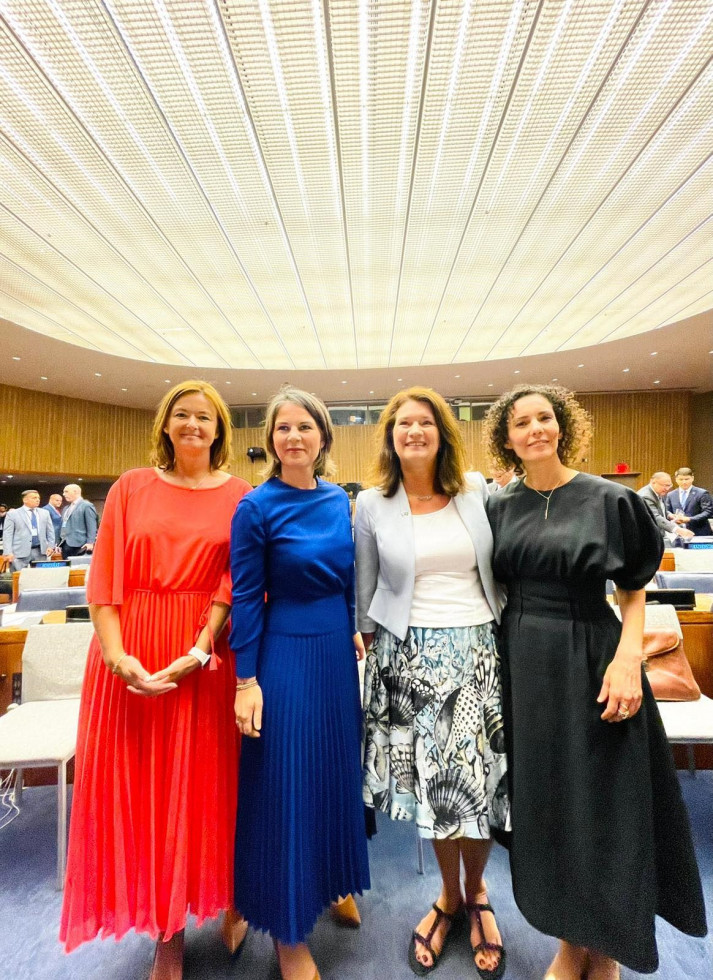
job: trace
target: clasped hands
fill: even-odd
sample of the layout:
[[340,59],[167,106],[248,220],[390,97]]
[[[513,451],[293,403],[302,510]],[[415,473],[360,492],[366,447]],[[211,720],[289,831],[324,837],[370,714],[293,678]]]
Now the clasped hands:
[[[176,689],[180,680],[188,674],[199,668],[200,664],[196,658],[188,654],[180,656],[166,667],[152,675],[144,668],[139,659],[131,655],[127,654],[121,656],[120,661],[116,661],[116,668],[114,672],[126,683],[129,691],[140,696],[153,698],[169,692]],[[112,663],[107,664],[112,669]]]

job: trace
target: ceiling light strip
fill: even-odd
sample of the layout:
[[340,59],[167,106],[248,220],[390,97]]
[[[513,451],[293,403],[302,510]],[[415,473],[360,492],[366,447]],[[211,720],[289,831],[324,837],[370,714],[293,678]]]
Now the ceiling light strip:
[[[338,189],[338,201],[345,254],[345,262],[348,280],[348,286],[352,331],[352,339],[355,356],[355,366],[359,368],[359,347],[357,342],[352,263],[349,240],[349,228],[347,219],[345,185],[340,126],[337,105],[336,84],[329,0],[322,0],[325,52],[328,71],[327,77],[329,86],[329,105],[331,109],[331,118],[334,141],[335,164],[337,169]],[[315,4],[319,5],[320,0],[314,0]],[[326,129],[330,128],[328,120]],[[315,25],[318,18],[315,14]]]
[[[224,50],[229,59],[227,63],[233,82],[233,89],[241,107],[255,157],[271,197],[278,227],[285,247],[285,252],[293,272],[322,362],[324,368],[328,366],[301,274],[299,270],[272,179],[268,169],[252,115],[249,108],[238,69],[229,39],[227,27],[216,5],[220,0],[214,0],[210,10],[215,14],[214,21],[218,34],[222,36],[225,42]],[[293,125],[288,106],[283,115],[288,134],[304,209],[308,216],[307,197],[298,156]],[[287,97],[273,26],[267,7],[265,11],[274,49],[270,50],[270,39],[266,32],[266,39],[272,62],[274,54],[273,73],[280,98]],[[246,277],[273,329],[275,337],[293,369],[295,365],[283,339],[245,269]],[[266,4],[261,0],[261,15]],[[265,30],[265,19],[263,15],[263,29]]]
[[[667,115],[648,138],[630,164],[628,171],[622,172],[603,198],[574,235],[559,256],[542,277],[538,285],[534,288],[508,323],[494,339],[491,347],[485,355],[486,360],[494,353],[497,345],[523,314],[553,272],[584,231],[614,193],[665,126],[673,117],[677,109],[694,89],[705,72],[713,62],[712,54],[672,106]],[[526,221],[501,266],[501,271],[495,278],[474,316],[468,331],[470,333],[479,315],[534,218],[538,210],[564,163],[571,148],[584,126],[590,111],[594,106],[609,80],[612,76],[622,54],[639,25],[645,11],[645,7],[640,13],[624,40],[597,90],[591,99],[589,107],[577,129],[573,134]],[[549,327],[549,322],[537,335],[538,337]],[[521,353],[535,341],[536,336]]]
[[406,181],[407,154],[413,105],[416,100],[414,89],[416,81],[416,70],[420,45],[422,0],[412,0],[404,91],[400,140],[397,170],[397,186],[394,213],[397,217],[401,212]]
[[[672,245],[661,255],[621,290],[609,299],[607,303],[595,312],[571,334],[566,343],[570,343],[580,332],[584,330],[599,316],[620,299],[640,281],[650,273],[710,222],[713,221],[713,215],[709,215]],[[621,323],[617,330],[636,316],[641,312],[637,310],[636,314]],[[558,351],[564,349],[562,344],[557,349]]]
[[[137,207],[198,288],[234,333],[235,329],[186,260],[167,237],[123,173],[116,168],[101,146],[76,114],[72,104],[66,101],[47,74],[37,74],[56,100],[59,107],[79,129],[132,199]],[[112,196],[109,190],[97,182],[93,174],[87,171],[83,163],[71,146],[45,118],[41,110],[17,84],[12,76],[7,75],[6,79],[17,96],[33,114],[44,131],[54,131],[54,140],[72,161],[77,168],[105,199],[111,200]],[[106,236],[94,225],[87,220],[79,206],[74,204],[68,193],[53,183],[53,188],[71,207],[74,212],[82,217],[97,235],[141,280],[162,302],[172,309],[171,304],[158,291],[143,273],[129,263],[124,254],[120,255]],[[33,147],[26,144],[21,135],[13,132],[16,148],[31,163],[40,176],[46,168]],[[150,88],[142,76],[128,44],[115,21],[111,22],[148,93]],[[13,39],[23,54],[30,57],[30,66],[39,73],[41,65],[34,61],[30,50],[25,47],[18,34],[12,33]],[[261,367],[261,362],[241,337],[236,333],[237,338],[248,355]],[[230,366],[221,353],[202,337],[203,342],[226,367]],[[157,110],[166,124],[168,133],[173,136],[165,118],[157,104]],[[147,325],[148,329],[155,333],[159,340],[164,340],[153,328]],[[4,66],[0,63],[0,76],[5,76]],[[186,165],[192,174],[188,161],[184,159]]]
[[540,64],[528,98],[517,125],[515,132],[510,141],[509,147],[492,191],[489,202],[486,206],[486,211],[492,211],[495,206],[501,186],[509,167],[513,155],[517,147],[523,130],[529,118],[535,101],[545,80],[546,75],[555,52],[559,44],[575,0],[568,0],[562,8],[551,37],[545,51],[545,55]]
[[359,93],[360,115],[361,165],[362,203],[362,211],[367,216],[369,212],[369,91],[369,10],[371,0],[359,0]]
[[[457,42],[450,75],[437,147],[431,174],[426,210],[430,212],[440,168],[440,163],[450,119],[453,104],[462,66],[473,0],[466,0],[463,6],[457,34]],[[414,3],[413,8],[418,9],[419,3]]]
[[[540,1],[532,20],[508,94],[483,168],[463,228],[459,241],[456,247],[434,316],[421,352],[419,364],[422,364],[436,324],[451,280],[475,211],[481,190],[483,185],[516,88],[517,83],[542,11],[543,0]],[[455,361],[472,327],[471,323],[450,362]],[[462,183],[459,205],[467,184],[467,180]],[[503,60],[503,52],[507,46],[504,42],[498,59]],[[508,23],[508,36],[512,25],[513,10]],[[489,99],[493,94],[492,84]],[[471,154],[471,161],[475,158]]]
[[[633,231],[608,258],[606,262],[590,276],[550,318],[520,353],[524,356],[535,342],[583,291],[599,277],[602,273],[647,226],[658,217],[673,200],[681,194],[684,189],[713,158],[713,152],[708,157],[704,158],[658,206],[654,212],[642,222]],[[709,122],[708,129],[713,131],[713,116]],[[550,271],[549,275],[561,260],[561,256]],[[571,247],[576,239],[572,239],[567,250]],[[593,220],[594,214],[588,220],[586,224]],[[585,226],[579,232],[577,237],[582,234]],[[603,203],[597,208],[597,212],[603,207]],[[613,187],[607,197],[613,193]]]

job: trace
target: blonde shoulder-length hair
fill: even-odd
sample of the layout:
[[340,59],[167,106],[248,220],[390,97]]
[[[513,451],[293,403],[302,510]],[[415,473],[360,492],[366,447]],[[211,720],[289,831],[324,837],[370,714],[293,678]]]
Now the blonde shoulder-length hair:
[[334,436],[333,426],[327,407],[320,398],[286,383],[272,399],[267,409],[265,424],[265,446],[270,458],[264,474],[268,479],[281,474],[281,464],[274,447],[274,432],[278,413],[285,404],[293,404],[306,410],[318,427],[323,445],[313,467],[313,475],[317,477],[321,476],[329,478],[336,474],[336,466],[330,457]]
[[211,404],[216,413],[217,427],[216,437],[210,448],[210,464],[212,469],[225,469],[229,466],[232,449],[232,424],[229,408],[213,385],[202,380],[190,379],[176,385],[165,394],[157,410],[152,430],[150,463],[163,470],[170,471],[175,468],[175,453],[173,444],[164,430],[174,406],[179,399],[187,395],[202,394]]
[[392,497],[396,492],[402,477],[400,461],[394,447],[393,432],[397,412],[409,400],[426,404],[431,408],[439,433],[439,447],[437,455],[434,487],[437,492],[452,497],[465,490],[466,455],[463,439],[458,423],[444,398],[434,390],[426,387],[415,386],[395,393],[380,416],[376,432],[377,454],[370,473],[370,484],[380,487],[385,497]]

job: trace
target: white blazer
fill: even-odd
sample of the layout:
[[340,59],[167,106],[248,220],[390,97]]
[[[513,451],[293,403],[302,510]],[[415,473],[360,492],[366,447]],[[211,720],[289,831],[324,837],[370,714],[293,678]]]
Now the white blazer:
[[[355,526],[357,628],[363,632],[373,633],[378,623],[403,641],[408,630],[415,583],[415,548],[412,516],[404,486],[400,483],[396,494],[387,499],[377,487],[360,492],[356,501]],[[467,476],[467,490],[454,498],[456,507],[473,543],[484,594],[495,619],[499,624],[505,601],[505,591],[494,579],[492,571],[493,537],[484,506],[488,496],[487,485],[481,473],[469,472]]]

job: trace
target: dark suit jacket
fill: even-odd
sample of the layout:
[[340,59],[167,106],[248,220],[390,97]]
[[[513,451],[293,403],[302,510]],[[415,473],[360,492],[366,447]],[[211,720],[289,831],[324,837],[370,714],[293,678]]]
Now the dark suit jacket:
[[636,492],[642,498],[663,536],[668,532],[677,534],[679,530],[679,526],[675,522],[668,519],[663,512],[667,509],[666,502],[666,498],[661,498],[654,490],[650,483]]
[[685,508],[681,508],[679,488],[669,492],[666,498],[666,506],[668,511],[674,513],[679,509],[683,509],[684,514],[692,519],[686,526],[697,535],[710,535],[712,532],[708,521],[713,518],[713,499],[708,491],[699,487],[691,486],[688,495]]
[[66,521],[63,517],[62,530],[62,536],[68,546],[74,548],[79,548],[88,543],[94,544],[96,538],[98,522],[96,510],[92,502],[79,498],[74,509]]
[[60,540],[60,534],[62,522],[61,514],[49,503],[41,508],[49,513],[54,528],[55,536],[55,544],[59,544]]

